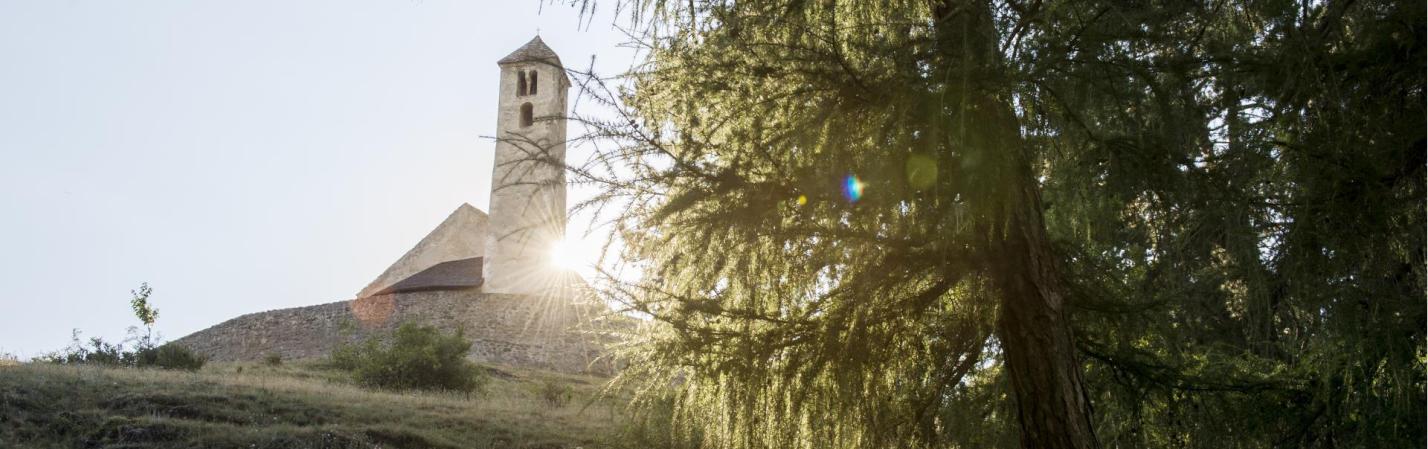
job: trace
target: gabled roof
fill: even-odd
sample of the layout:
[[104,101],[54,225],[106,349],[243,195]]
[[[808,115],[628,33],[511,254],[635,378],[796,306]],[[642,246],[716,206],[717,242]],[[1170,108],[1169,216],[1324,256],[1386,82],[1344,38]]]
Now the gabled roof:
[[498,65],[504,65],[522,62],[539,61],[550,63],[563,68],[558,55],[543,42],[538,35],[530,41],[510,54],[498,61]]
[[440,263],[400,281],[376,293],[378,295],[397,293],[442,290],[462,290],[478,288],[485,282],[482,276],[482,269],[483,257],[472,258],[449,261]]
[[357,294],[358,298],[370,296],[400,281],[442,262],[478,257],[484,255],[488,226],[488,218],[486,214],[468,204],[463,203],[440,224],[412,248]]

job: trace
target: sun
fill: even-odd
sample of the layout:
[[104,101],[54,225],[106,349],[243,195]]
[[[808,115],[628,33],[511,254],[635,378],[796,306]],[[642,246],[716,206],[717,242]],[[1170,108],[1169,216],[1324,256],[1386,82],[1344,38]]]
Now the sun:
[[549,253],[549,261],[553,267],[567,271],[584,272],[593,268],[598,258],[598,248],[584,240],[565,238],[552,243]]

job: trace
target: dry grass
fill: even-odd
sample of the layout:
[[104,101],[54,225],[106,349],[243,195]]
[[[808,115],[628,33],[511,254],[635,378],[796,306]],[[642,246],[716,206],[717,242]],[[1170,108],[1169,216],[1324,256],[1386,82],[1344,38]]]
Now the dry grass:
[[[619,426],[621,408],[612,400],[597,398],[604,379],[506,368],[494,375],[484,394],[366,391],[347,382],[341,374],[298,362],[275,367],[261,364],[213,364],[196,373],[149,370],[28,364],[0,368],[0,447],[178,447],[449,448],[524,447],[529,448],[606,447]],[[567,405],[553,407],[540,397],[540,389],[549,379],[570,385],[573,398]]]

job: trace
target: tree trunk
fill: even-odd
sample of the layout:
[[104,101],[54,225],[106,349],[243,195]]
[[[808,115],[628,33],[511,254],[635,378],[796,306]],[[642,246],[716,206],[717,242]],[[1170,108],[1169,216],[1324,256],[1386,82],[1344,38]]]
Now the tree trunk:
[[1039,195],[1028,173],[1021,173],[1016,195],[1020,204],[1010,205],[1008,225],[992,244],[992,276],[1001,295],[1001,308],[998,325],[998,333],[1003,349],[1007,373],[1016,402],[1021,430],[1021,447],[1026,448],[1090,449],[1098,447],[1091,422],[1091,405],[1085,390],[1069,321],[1064,307],[1066,298],[1057,267],[1057,262],[1045,233]]
[[1091,405],[1085,389],[1065,308],[1065,291],[1045,229],[1039,191],[1032,169],[1033,162],[1021,137],[1018,119],[1005,93],[1009,90],[999,76],[1002,63],[992,5],[982,0],[942,0],[933,8],[937,23],[937,49],[957,89],[943,99],[962,109],[959,113],[971,118],[956,125],[962,151],[978,154],[987,182],[973,184],[979,191],[969,192],[986,212],[988,240],[983,254],[990,276],[1001,297],[998,332],[1018,411],[1023,449],[1090,449],[1099,447],[1091,423]]

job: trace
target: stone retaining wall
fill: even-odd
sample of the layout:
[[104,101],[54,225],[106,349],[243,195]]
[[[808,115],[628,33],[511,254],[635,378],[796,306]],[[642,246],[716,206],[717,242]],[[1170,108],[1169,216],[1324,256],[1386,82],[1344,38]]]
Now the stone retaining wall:
[[597,360],[611,339],[608,326],[598,325],[608,310],[601,305],[582,303],[563,298],[483,293],[477,290],[400,293],[244,315],[176,340],[216,361],[243,361],[258,360],[271,353],[281,354],[285,359],[324,357],[340,343],[357,341],[369,335],[385,333],[406,322],[435,326],[449,332],[461,328],[473,343],[469,357],[478,361],[570,372],[610,372],[608,361]]

